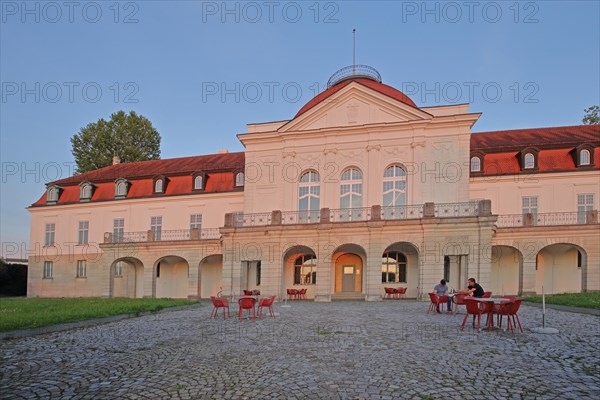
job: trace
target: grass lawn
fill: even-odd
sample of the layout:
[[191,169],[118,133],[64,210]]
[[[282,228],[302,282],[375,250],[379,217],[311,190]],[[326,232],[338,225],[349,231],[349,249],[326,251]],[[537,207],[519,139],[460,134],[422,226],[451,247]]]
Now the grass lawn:
[[140,299],[118,298],[72,298],[50,299],[26,298],[0,298],[0,332],[22,329],[34,328],[62,323],[79,321],[122,314],[128,314],[159,310],[163,308],[197,303],[197,301],[185,300],[158,299],[146,298]]
[[[546,295],[546,304],[552,304],[570,306],[600,310],[600,292],[589,292],[587,293],[570,293],[550,295]],[[529,301],[538,303],[542,302],[542,296],[526,296],[523,301]]]

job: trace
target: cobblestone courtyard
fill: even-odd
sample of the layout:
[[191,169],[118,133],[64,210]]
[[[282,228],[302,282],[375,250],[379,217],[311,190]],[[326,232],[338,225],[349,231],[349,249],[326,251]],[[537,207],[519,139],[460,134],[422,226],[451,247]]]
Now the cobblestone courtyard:
[[381,303],[347,302],[319,303],[294,301],[288,309],[276,304],[277,319],[258,321],[227,319],[208,320],[212,306],[158,314],[81,329],[0,342],[0,399],[59,398],[92,399],[258,399],[267,398],[290,399],[438,399],[506,398],[511,399],[595,399],[600,390],[600,317],[548,310],[549,325],[560,329],[560,335],[544,336],[531,333],[528,328],[541,326],[541,310],[523,305],[519,313],[526,333],[514,335],[500,331],[475,333],[459,330],[464,315],[426,315],[428,304],[411,301],[386,301]]

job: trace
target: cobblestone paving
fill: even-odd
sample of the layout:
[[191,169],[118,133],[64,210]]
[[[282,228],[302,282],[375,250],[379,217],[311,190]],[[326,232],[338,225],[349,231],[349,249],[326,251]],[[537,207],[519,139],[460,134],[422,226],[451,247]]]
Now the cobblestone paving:
[[347,302],[321,303],[295,302],[287,309],[276,303],[277,318],[258,321],[230,319],[208,320],[212,306],[152,315],[88,328],[0,342],[0,399],[68,398],[73,399],[340,399],[589,399],[596,398],[600,390],[600,317],[549,310],[547,316],[550,325],[561,330],[559,335],[537,335],[527,330],[541,325],[541,311],[524,305],[519,312],[526,333],[513,335],[504,331],[460,332],[463,315],[426,315],[428,304],[411,301],[386,301],[381,303]]

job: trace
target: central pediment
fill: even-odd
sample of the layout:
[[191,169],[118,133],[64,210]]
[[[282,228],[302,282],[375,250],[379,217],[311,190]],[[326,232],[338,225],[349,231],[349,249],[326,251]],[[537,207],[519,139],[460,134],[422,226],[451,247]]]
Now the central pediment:
[[312,100],[316,104],[281,127],[278,132],[305,131],[331,128],[396,123],[427,120],[432,119],[431,115],[417,108],[356,82],[352,82],[321,101],[317,98],[327,92],[322,93]]

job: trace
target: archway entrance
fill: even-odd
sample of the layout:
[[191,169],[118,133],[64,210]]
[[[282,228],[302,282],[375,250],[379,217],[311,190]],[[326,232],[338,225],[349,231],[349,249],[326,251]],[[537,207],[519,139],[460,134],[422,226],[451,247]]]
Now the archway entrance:
[[536,293],[541,294],[543,285],[545,294],[550,294],[570,292],[580,292],[585,289],[582,271],[587,270],[587,253],[580,247],[573,244],[564,244],[560,243],[547,246],[540,250],[537,255],[536,272]]
[[139,259],[131,257],[126,257],[115,260],[111,265],[110,270],[110,290],[109,297],[142,298],[144,294],[143,291],[143,278],[144,268],[143,264]]
[[199,264],[199,297],[204,298],[209,298],[212,296],[216,296],[222,289],[223,256],[219,254],[220,255],[213,255],[205,257]]
[[188,298],[188,289],[189,265],[186,260],[178,256],[167,256],[161,258],[154,263],[154,297],[159,298]]
[[353,244],[346,244],[339,247],[333,254],[333,260],[332,264],[334,269],[334,274],[333,290],[334,294],[347,295],[358,294],[363,293],[364,271],[364,260],[366,260],[366,252],[360,246]]
[[510,246],[499,245],[492,247],[491,260],[490,290],[495,294],[504,295],[517,295],[521,293],[522,281],[520,277],[523,266],[523,256],[519,250]]

